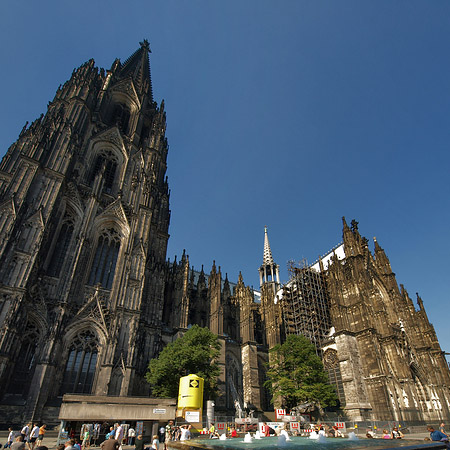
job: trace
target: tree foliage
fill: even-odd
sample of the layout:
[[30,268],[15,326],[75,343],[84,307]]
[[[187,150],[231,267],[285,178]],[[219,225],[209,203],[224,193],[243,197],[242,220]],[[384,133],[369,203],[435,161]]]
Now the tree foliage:
[[216,360],[220,352],[221,345],[218,340],[217,336],[207,329],[194,325],[181,337],[169,344],[163,349],[158,357],[150,361],[146,378],[151,386],[153,396],[158,397],[178,397],[179,378],[193,373],[204,378],[204,399],[214,399],[217,394],[217,379],[220,373],[220,369]]
[[321,360],[316,354],[314,345],[305,337],[301,335],[289,335],[283,344],[274,346],[271,350],[270,365],[267,374],[268,379],[265,384],[272,394],[272,400],[282,396],[285,407],[291,409],[301,404],[309,403],[314,405],[320,409],[329,406],[335,406],[338,400],[334,389],[330,384]]

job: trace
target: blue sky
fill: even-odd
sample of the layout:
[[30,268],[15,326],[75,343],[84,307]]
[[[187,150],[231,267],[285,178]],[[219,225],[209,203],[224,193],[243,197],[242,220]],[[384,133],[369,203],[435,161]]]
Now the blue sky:
[[0,149],[2,156],[25,124],[43,113],[59,85],[69,78],[73,69],[92,57],[99,67],[109,68],[115,57],[126,59],[146,37],[152,46],[151,67],[155,100],[165,99],[170,147],[168,166],[172,215],[168,256],[180,255],[185,248],[194,267],[209,270],[214,258],[233,281],[241,270],[246,283],[258,287],[258,268],[262,261],[264,225],[268,225],[271,248],[284,280],[288,277],[286,261],[306,258],[311,263],[342,240],[341,216],[359,221],[360,232],[371,240],[374,235],[386,251],[399,283],[403,283],[413,299],[419,291],[444,350],[450,351],[448,254],[450,233],[449,212],[450,22],[450,1],[335,1],[195,0],[133,1],[21,2],[5,0],[0,4],[0,78],[3,88],[0,116]]

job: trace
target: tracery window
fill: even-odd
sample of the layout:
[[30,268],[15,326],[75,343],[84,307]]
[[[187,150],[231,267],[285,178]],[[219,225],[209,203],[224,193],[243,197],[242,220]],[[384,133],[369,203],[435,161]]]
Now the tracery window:
[[335,387],[338,397],[340,401],[341,405],[345,405],[345,395],[341,373],[338,355],[336,350],[332,349],[327,349],[323,355],[323,359],[324,369],[327,371],[330,383]]
[[32,322],[28,322],[23,332],[20,346],[20,350],[17,356],[16,363],[13,370],[8,388],[8,393],[13,394],[22,394],[23,398],[27,396],[36,362],[36,352],[40,338],[40,333],[36,324]]
[[74,229],[73,218],[69,218],[64,220],[54,247],[53,253],[48,267],[48,275],[54,277],[59,277],[72,237]]
[[120,248],[120,236],[118,232],[112,228],[103,231],[99,237],[97,247],[90,274],[89,281],[90,285],[100,284],[106,289],[111,289],[113,282],[115,269]]
[[66,365],[63,381],[61,388],[61,394],[68,393],[91,393],[95,372],[97,360],[99,343],[96,337],[92,331],[86,330],[77,335],[70,346],[68,359]]
[[117,170],[118,164],[118,160],[116,155],[112,151],[104,148],[101,152],[99,152],[95,159],[90,179],[91,183],[92,184],[98,174],[103,171],[103,178],[104,182],[103,187],[103,191],[107,193],[111,193],[113,188]]
[[130,112],[128,108],[124,105],[122,104],[117,104],[114,107],[113,114],[113,118],[112,122],[123,132],[126,133],[128,129],[128,125],[130,117]]

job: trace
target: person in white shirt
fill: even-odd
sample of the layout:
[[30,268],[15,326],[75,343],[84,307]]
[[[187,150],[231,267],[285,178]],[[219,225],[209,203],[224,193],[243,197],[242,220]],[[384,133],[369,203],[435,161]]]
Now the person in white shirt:
[[123,427],[117,423],[116,426],[115,435],[115,439],[118,441],[119,445],[119,450],[122,450],[122,443],[124,435]]
[[37,438],[38,440],[39,434],[39,426],[36,424],[34,424],[30,436],[30,440],[29,444],[31,444],[31,450],[34,450],[36,443]]
[[135,432],[134,428],[130,427],[128,431],[128,445],[134,445],[134,440],[136,436],[136,432]]
[[21,431],[22,439],[23,437],[23,442],[27,442],[29,438],[29,435],[31,423],[29,423],[23,427]]
[[181,434],[180,441],[182,441],[189,440],[191,436],[190,429],[189,431],[188,425],[185,425],[181,427]]
[[10,447],[13,442],[15,438],[15,434],[12,428],[8,428],[9,434],[7,440],[7,444],[3,447]]

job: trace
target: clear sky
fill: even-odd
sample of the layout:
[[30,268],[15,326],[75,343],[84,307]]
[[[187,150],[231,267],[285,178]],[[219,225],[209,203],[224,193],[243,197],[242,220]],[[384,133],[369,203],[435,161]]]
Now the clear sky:
[[450,1],[243,0],[79,1],[29,1],[3,0],[0,6],[0,42],[2,101],[0,112],[0,149],[2,156],[26,122],[44,113],[58,86],[69,78],[73,69],[92,57],[99,67],[109,68],[115,57],[125,60],[146,37],[152,46],[151,67],[155,100],[166,102],[169,149],[168,171],[172,214],[168,255],[171,259],[185,248],[194,267],[209,271],[214,259],[234,282],[241,270],[247,284],[259,287],[258,268],[262,261],[264,226],[268,226],[270,243],[283,280],[288,279],[287,261],[305,258],[311,263],[342,240],[341,216],[359,221],[359,231],[371,241],[374,235],[386,251],[399,283],[403,283],[413,299],[418,291],[444,350],[450,351],[449,302],[449,229]]

